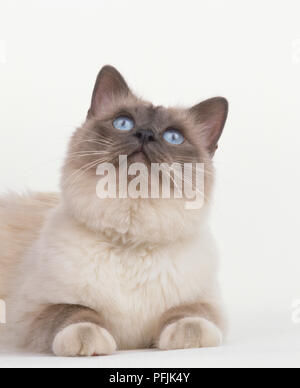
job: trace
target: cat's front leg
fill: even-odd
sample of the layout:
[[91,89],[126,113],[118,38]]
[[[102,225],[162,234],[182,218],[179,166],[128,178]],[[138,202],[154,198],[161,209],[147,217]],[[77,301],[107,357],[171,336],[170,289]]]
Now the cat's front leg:
[[222,331],[223,327],[223,320],[219,311],[208,304],[200,304],[182,305],[169,310],[162,316],[156,338],[156,344],[159,349],[164,350],[184,349],[189,348],[216,347],[222,345],[223,335]]
[[103,326],[103,319],[98,313],[86,307],[78,305],[53,305],[40,312],[30,327],[30,332],[27,341],[27,346],[36,351],[47,352],[52,352],[56,355],[65,357],[88,356],[110,354],[116,350],[116,342],[112,336]]

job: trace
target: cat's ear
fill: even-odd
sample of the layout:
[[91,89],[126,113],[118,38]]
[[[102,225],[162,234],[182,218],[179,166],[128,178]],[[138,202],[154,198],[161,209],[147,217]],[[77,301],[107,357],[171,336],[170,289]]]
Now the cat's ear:
[[88,118],[94,117],[98,117],[101,113],[105,113],[109,108],[115,99],[122,96],[126,97],[131,92],[126,82],[122,76],[114,67],[110,66],[104,66],[98,74],[93,93],[92,97],[91,106],[88,113]]
[[205,101],[198,104],[190,109],[190,111],[193,115],[196,121],[199,125],[201,131],[202,141],[204,137],[205,144],[210,154],[213,156],[215,152],[218,147],[218,142],[222,133],[228,114],[228,102],[225,98],[221,97],[217,97]]

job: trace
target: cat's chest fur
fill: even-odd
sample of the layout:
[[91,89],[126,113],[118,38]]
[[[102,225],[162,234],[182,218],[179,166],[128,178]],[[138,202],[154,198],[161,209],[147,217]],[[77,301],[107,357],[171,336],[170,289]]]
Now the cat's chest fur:
[[207,241],[201,239],[158,246],[149,244],[136,245],[113,242],[91,233],[68,218],[56,214],[43,231],[40,239],[27,260],[36,262],[29,264],[28,268],[34,268],[34,283],[28,282],[22,293],[28,296],[31,304],[57,303],[78,304],[87,306],[103,314],[106,321],[120,348],[132,348],[150,346],[159,317],[169,308],[185,303],[193,303],[200,299],[210,298],[213,280],[212,276],[215,263]]

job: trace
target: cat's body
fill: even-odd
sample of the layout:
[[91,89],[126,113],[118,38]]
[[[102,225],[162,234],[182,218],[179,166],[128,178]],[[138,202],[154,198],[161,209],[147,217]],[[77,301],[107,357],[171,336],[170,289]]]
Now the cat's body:
[[[18,271],[14,268],[9,268],[14,278],[14,292],[7,298],[8,318],[14,322],[21,321],[14,329],[14,337],[18,345],[23,345],[28,339],[28,334],[32,335],[30,327],[34,318],[49,304],[67,304],[84,305],[102,314],[106,320],[106,325],[115,339],[119,349],[143,348],[154,345],[159,322],[157,318],[170,308],[184,304],[193,304],[200,301],[218,308],[220,303],[215,276],[216,272],[217,259],[209,232],[205,228],[194,236],[170,245],[153,243],[137,245],[126,241],[120,241],[118,235],[113,236],[89,231],[64,212],[63,206],[59,205],[49,210],[45,209],[44,224],[39,237],[30,248],[24,233],[24,247],[27,252],[18,264]],[[34,340],[34,347],[42,351],[49,351],[37,336]],[[142,205],[136,209],[138,215],[140,211],[148,211]]]
[[45,221],[47,213],[59,202],[59,196],[52,193],[29,193],[25,195],[19,195],[11,193],[0,197],[0,245],[1,249],[0,258],[0,299],[5,299],[8,292],[9,285],[16,273],[16,269],[23,259],[25,253],[37,238]]
[[220,345],[224,324],[217,281],[217,253],[207,225],[208,205],[194,211],[186,210],[183,199],[108,199],[99,201],[95,191],[95,176],[85,174],[77,175],[76,186],[66,183],[73,172],[80,167],[73,164],[74,151],[65,164],[63,175],[61,196],[32,194],[26,197],[9,196],[0,200],[0,297],[6,301],[8,325],[0,330],[0,344],[4,337],[7,343],[42,352],[54,351],[56,355],[86,355],[110,353],[116,349],[129,349],[150,347],[155,345],[162,349]]

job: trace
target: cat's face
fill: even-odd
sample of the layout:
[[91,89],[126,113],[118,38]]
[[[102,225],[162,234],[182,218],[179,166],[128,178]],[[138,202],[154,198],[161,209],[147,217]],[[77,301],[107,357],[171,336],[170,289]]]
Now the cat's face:
[[87,120],[82,128],[78,129],[72,139],[65,169],[65,178],[70,185],[76,185],[77,178],[87,176],[96,178],[96,171],[99,164],[109,162],[118,167],[119,155],[127,155],[129,165],[136,162],[143,163],[149,171],[152,163],[165,163],[169,164],[178,163],[182,166],[186,163],[205,163],[207,171],[207,182],[211,171],[211,160],[217,146],[227,115],[228,105],[226,99],[218,98],[208,100],[189,109],[171,108],[165,108],[161,106],[155,106],[136,97],[131,91],[123,78],[116,69],[106,65],[100,72],[97,79]]
[[[117,162],[119,155],[127,155],[129,163],[138,162],[145,163],[148,167],[152,163],[171,163],[175,162],[186,163],[190,163],[200,161],[201,156],[206,156],[205,149],[201,153],[201,145],[197,145],[196,140],[193,135],[193,124],[190,119],[188,114],[182,110],[168,109],[161,107],[156,107],[131,96],[126,99],[116,100],[105,112],[96,117],[91,119],[85,129],[81,130],[79,136],[83,139],[88,140],[88,144],[81,143],[76,150],[84,152],[84,150],[106,152],[99,155],[101,160],[112,162]],[[94,161],[98,158],[94,157]]]
[[[62,198],[66,208],[80,223],[85,225],[91,230],[105,234],[112,238],[137,244],[178,241],[196,231],[198,222],[205,217],[209,197],[213,179],[212,159],[226,119],[228,106],[226,99],[218,98],[205,101],[189,109],[156,107],[140,99],[133,94],[118,71],[107,65],[99,73],[94,90],[91,105],[86,122],[75,133],[71,140],[62,176]],[[170,197],[162,195],[161,182],[167,188],[164,177],[171,178],[170,173],[164,171],[155,182],[151,180],[153,165],[171,165],[175,163],[179,166],[193,165],[199,162],[204,163],[204,189],[195,191],[201,195],[203,203],[192,211],[186,209],[186,191],[182,197],[173,195],[179,186],[189,185],[193,179],[186,178],[185,173],[181,176],[177,170],[172,177],[177,179],[171,180]],[[116,197],[100,197],[99,192],[99,179],[98,166],[111,165],[115,172]],[[118,163],[121,155],[126,158],[126,191],[131,186],[136,187],[138,191],[146,183],[147,196],[120,196],[120,189],[123,185],[118,178],[123,177],[123,164]],[[136,168],[137,164],[142,167],[134,178],[130,173],[130,169]],[[156,191],[157,197],[152,195],[152,190]]]

